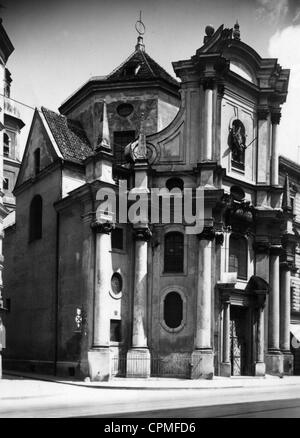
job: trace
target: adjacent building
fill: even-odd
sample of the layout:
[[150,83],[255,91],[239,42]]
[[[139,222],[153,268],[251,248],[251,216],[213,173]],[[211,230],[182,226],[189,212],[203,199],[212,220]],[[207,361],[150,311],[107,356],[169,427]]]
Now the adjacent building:
[[15,210],[15,198],[13,194],[13,190],[17,180],[18,173],[20,168],[22,156],[22,150],[20,136],[21,130],[25,125],[20,116],[20,112],[18,106],[10,97],[12,79],[10,71],[5,67],[4,78],[4,122],[5,130],[3,136],[3,190],[4,194],[3,203],[10,213]]
[[[0,19],[0,82],[1,86],[0,91],[0,150],[4,152],[4,144],[6,132],[5,122],[6,123],[4,114],[5,112],[5,105],[6,71],[6,64],[10,56],[14,50],[14,48],[3,26],[1,17]],[[3,154],[0,154],[0,313],[0,379],[2,376],[2,356],[1,358],[2,348],[5,348],[5,329],[2,322],[2,311],[5,310],[4,305],[2,292],[3,288],[2,275],[4,258],[3,255],[2,246],[4,234],[3,227],[3,222],[8,213],[4,203],[3,183],[4,179],[4,163]]]
[[[152,375],[189,377],[194,379],[236,375],[292,374],[294,367],[290,341],[291,321],[291,304],[290,283],[296,272],[294,254],[298,238],[290,198],[290,179],[279,172],[277,132],[281,113],[288,92],[289,70],[283,69],[275,59],[261,58],[256,51],[241,40],[237,22],[233,29],[206,27],[203,45],[190,58],[172,63],[178,82],[158,65],[146,52],[142,37],[138,37],[134,52],[108,76],[92,78],[61,105],[59,114],[44,108],[35,111],[14,193],[17,203],[15,224],[6,229],[5,250],[5,294],[11,299],[11,311],[7,316],[8,340],[5,360],[7,367],[90,377],[94,380],[104,380],[116,375],[145,377]],[[195,233],[186,219],[172,221],[175,205],[184,189],[190,189],[194,205],[198,192],[204,196],[204,226]],[[133,195],[146,199],[150,215],[140,215],[136,223],[114,217],[113,203],[102,197],[103,190],[115,195],[118,207],[126,197],[128,212],[134,206]],[[153,189],[177,189],[177,195],[170,195],[171,217],[167,222],[160,217],[166,194],[157,205],[150,202]],[[125,187],[133,190],[127,200]]]

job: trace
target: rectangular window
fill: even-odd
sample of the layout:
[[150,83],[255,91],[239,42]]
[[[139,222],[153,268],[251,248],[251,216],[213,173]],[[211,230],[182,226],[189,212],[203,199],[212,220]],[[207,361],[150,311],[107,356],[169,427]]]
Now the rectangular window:
[[246,238],[242,237],[232,234],[229,241],[229,272],[237,272],[237,278],[243,280],[247,280],[248,276],[248,243]]
[[35,175],[37,175],[40,171],[40,150],[39,148],[34,151],[34,161]]
[[11,300],[10,298],[6,298],[6,303],[5,305],[7,312],[10,312],[11,308]]
[[8,145],[4,144],[4,157],[9,157],[10,149]]
[[164,273],[182,273],[184,270],[184,237],[182,233],[178,232],[170,232],[165,236],[164,247]]
[[5,190],[9,190],[9,180],[8,178],[4,178],[3,183],[3,189]]
[[124,250],[123,249],[123,229],[121,228],[116,227],[116,228],[112,230],[111,235],[111,243],[112,249]]
[[121,320],[112,320],[114,319],[110,320],[110,341],[113,342],[121,342]]
[[131,142],[135,140],[135,131],[131,130],[129,131],[115,131],[114,134],[114,152],[117,162],[122,163],[125,161],[124,152],[126,146]]

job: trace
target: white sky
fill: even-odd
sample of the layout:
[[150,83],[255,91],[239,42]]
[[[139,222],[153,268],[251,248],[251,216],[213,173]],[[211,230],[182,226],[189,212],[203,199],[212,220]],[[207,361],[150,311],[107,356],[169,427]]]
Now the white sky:
[[[135,23],[141,8],[146,27],[145,42],[147,52],[170,73],[173,74],[171,62],[190,58],[203,43],[204,29],[207,24],[212,24],[216,28],[223,23],[227,27],[232,27],[235,21],[239,19],[242,40],[251,46],[263,57],[278,57],[282,67],[291,69],[291,76],[288,100],[284,107],[282,120],[280,126],[280,152],[291,158],[297,159],[300,142],[300,124],[298,120],[298,103],[300,99],[300,0],[126,0],[37,0],[0,0],[5,7],[2,13],[4,25],[15,47],[15,51],[8,62],[8,67],[12,74],[12,97],[33,106],[45,106],[55,111],[65,99],[92,76],[107,74],[125,59],[134,49],[136,41]],[[23,120],[27,125],[24,131],[22,141],[24,145],[33,111],[20,107]]]

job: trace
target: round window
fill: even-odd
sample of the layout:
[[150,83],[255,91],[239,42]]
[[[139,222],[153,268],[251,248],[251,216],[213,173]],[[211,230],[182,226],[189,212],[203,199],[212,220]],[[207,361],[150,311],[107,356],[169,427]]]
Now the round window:
[[170,329],[174,329],[179,327],[182,323],[183,317],[183,302],[181,297],[179,293],[175,292],[171,292],[166,295],[164,302],[164,319],[165,323]]
[[124,117],[128,117],[133,111],[133,109],[134,109],[132,105],[127,103],[122,103],[124,104],[120,104],[117,108],[117,112],[120,116]]
[[122,278],[120,274],[119,273],[115,273],[112,275],[111,282],[111,286],[112,292],[116,295],[118,295],[122,290]]

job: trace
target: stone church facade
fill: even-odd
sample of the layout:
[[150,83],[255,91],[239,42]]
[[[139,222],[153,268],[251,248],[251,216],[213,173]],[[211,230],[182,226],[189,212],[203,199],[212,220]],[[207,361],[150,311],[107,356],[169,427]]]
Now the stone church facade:
[[[289,70],[283,69],[275,59],[264,59],[240,39],[239,25],[232,29],[207,27],[203,44],[191,58],[173,63],[174,71],[180,82],[171,77],[147,54],[141,35],[132,55],[110,74],[104,77],[93,77],[60,106],[60,115],[43,107],[35,112],[14,193],[17,203],[15,224],[6,229],[5,250],[5,293],[11,299],[11,312],[6,316],[7,336],[6,367],[90,377],[94,380],[105,380],[118,374],[130,377],[165,376],[180,376],[194,379],[236,375],[292,374],[293,358],[290,342],[291,318],[291,278],[295,273],[295,249],[298,239],[291,202],[291,182],[285,171],[279,176],[277,131],[288,88]],[[119,189],[123,181],[138,194],[150,198],[152,189],[201,189],[204,197],[203,226],[197,234],[188,233],[186,221],[152,222],[146,217],[134,224],[102,215],[105,201],[97,195],[104,188],[120,197]],[[175,194],[170,203],[175,206]]]

